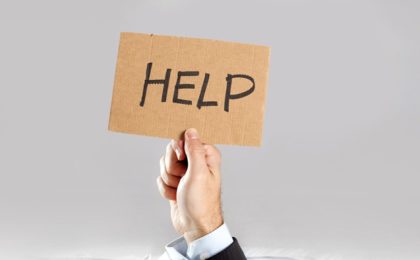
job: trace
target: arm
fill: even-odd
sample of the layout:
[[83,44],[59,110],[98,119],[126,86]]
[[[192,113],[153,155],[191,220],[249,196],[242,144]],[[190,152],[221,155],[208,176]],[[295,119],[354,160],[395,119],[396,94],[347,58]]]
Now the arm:
[[221,156],[219,151],[214,146],[201,143],[196,129],[187,129],[184,140],[177,141],[173,140],[167,146],[165,155],[161,157],[160,165],[161,173],[157,180],[159,190],[162,196],[169,200],[172,221],[174,228],[184,237],[174,242],[173,248],[188,259],[195,259],[205,255],[207,259],[246,259],[236,240],[233,240],[224,222],[221,207],[221,185],[220,166]]

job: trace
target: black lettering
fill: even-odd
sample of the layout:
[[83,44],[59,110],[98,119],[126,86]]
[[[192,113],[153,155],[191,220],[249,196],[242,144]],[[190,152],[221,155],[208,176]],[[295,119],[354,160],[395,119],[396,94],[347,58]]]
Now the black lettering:
[[207,87],[210,75],[207,73],[205,73],[205,75],[202,87],[200,93],[199,98],[197,104],[198,109],[201,109],[202,106],[217,106],[217,101],[204,101],[205,94]]
[[[226,78],[227,83],[225,99],[224,108],[225,112],[229,112],[229,103],[231,99],[237,99],[250,95],[255,89],[255,83],[254,79],[250,76],[243,74],[233,74],[235,75],[228,74]],[[235,94],[231,94],[232,84],[233,77],[234,78],[242,78],[247,79],[252,82],[252,87],[247,90],[243,92]]]
[[161,101],[166,102],[170,76],[171,72],[171,68],[166,70],[165,78],[163,79],[151,80],[150,77],[152,65],[151,61],[150,63],[147,64],[146,74],[146,78],[144,82],[144,85],[141,99],[140,104],[140,106],[144,106],[145,101],[147,92],[147,87],[148,89],[149,84],[163,84],[163,89]]
[[200,72],[196,71],[179,71],[178,74],[174,92],[173,101],[173,103],[177,103],[181,104],[192,105],[192,101],[190,100],[186,100],[178,98],[180,88],[181,89],[194,89],[194,84],[181,84],[181,78],[185,76],[198,76]]

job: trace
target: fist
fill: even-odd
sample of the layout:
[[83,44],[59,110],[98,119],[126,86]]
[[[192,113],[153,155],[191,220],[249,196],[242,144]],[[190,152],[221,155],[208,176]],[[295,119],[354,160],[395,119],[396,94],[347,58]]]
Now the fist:
[[168,200],[170,205],[172,222],[174,227],[186,240],[189,243],[213,231],[223,224],[223,219],[221,207],[221,187],[220,168],[221,156],[216,147],[202,143],[196,130],[192,128],[185,131],[184,140],[173,140],[167,145],[165,154],[160,158],[160,175],[157,179],[158,188],[162,196]]

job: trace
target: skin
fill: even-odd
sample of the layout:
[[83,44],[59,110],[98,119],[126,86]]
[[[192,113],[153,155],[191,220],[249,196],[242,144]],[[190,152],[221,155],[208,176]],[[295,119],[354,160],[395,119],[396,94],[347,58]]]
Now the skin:
[[173,140],[167,145],[165,154],[160,158],[160,175],[157,179],[157,184],[161,195],[169,201],[171,214],[172,223],[176,231],[184,236],[188,244],[189,243],[215,230],[223,224],[223,219],[221,207],[221,183],[220,168],[221,156],[218,150],[215,146],[201,143],[199,135],[195,129],[191,128],[185,131],[184,140]]

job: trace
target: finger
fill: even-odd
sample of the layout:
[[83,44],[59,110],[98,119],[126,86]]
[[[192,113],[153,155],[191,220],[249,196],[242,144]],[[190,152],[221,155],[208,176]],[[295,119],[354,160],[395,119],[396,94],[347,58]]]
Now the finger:
[[164,160],[164,164],[166,168],[166,172],[169,174],[181,177],[185,174],[186,170],[186,166],[183,162],[179,161],[174,148],[173,147],[175,142],[177,141],[173,140],[167,145]]
[[221,162],[221,154],[219,150],[216,147],[212,145],[205,144],[204,146],[206,159],[207,164],[212,173],[219,173],[220,166]]
[[164,158],[162,155],[160,162],[160,175],[163,181],[169,186],[175,188],[177,188],[181,177],[176,176],[168,173],[166,170],[165,161],[164,163]]
[[188,162],[188,167],[192,167],[190,172],[197,174],[205,173],[206,171],[202,170],[207,168],[205,157],[205,152],[204,147],[199,137],[197,130],[192,128],[186,130],[185,135],[185,142],[184,147]]
[[178,161],[182,161],[186,160],[186,155],[184,149],[184,141],[182,140],[176,140],[178,141],[173,140],[172,139],[171,144],[176,154]]
[[176,191],[178,191],[174,188],[170,187],[164,183],[161,177],[159,176],[157,179],[157,183],[159,191],[162,197],[163,197],[169,200],[176,200]]
[[186,156],[183,147],[183,141],[181,140],[176,140],[172,139],[168,145],[167,144],[166,150],[168,157],[169,155],[171,156],[171,160],[175,162],[178,161],[182,161],[186,159]]

